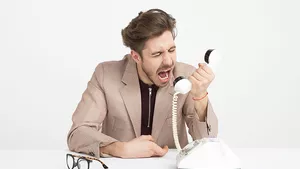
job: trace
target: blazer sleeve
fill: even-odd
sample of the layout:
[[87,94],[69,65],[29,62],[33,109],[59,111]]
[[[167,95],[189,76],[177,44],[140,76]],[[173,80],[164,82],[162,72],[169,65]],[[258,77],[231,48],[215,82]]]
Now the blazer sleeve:
[[205,119],[205,121],[200,121],[196,111],[194,107],[194,100],[192,100],[192,96],[190,95],[189,95],[186,100],[183,107],[183,116],[185,120],[188,127],[188,131],[194,140],[210,137],[217,137],[218,131],[218,120],[211,104],[208,98],[207,113],[207,115]]
[[106,102],[105,95],[103,89],[103,65],[99,64],[95,70],[88,84],[86,89],[82,95],[82,97],[75,111],[72,116],[72,121],[73,123],[67,137],[67,143],[70,150],[76,152],[88,154],[95,157],[100,158],[100,147],[102,147],[117,141],[117,140],[113,138],[102,133],[101,130],[102,123],[106,116],[107,112]]

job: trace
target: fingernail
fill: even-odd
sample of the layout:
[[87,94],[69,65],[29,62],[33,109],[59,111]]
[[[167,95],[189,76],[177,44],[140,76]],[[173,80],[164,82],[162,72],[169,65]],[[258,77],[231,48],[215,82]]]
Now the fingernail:
[[205,65],[204,63],[200,63],[198,64],[200,68],[201,67]]

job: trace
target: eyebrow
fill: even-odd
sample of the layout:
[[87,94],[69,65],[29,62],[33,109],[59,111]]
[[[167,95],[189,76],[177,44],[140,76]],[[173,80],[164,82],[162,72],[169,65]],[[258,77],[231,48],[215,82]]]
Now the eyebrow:
[[[151,54],[151,55],[155,55],[159,53],[162,53],[162,51],[157,51],[152,53]],[[173,46],[168,49],[168,50],[173,49],[177,48],[176,47],[174,44]]]

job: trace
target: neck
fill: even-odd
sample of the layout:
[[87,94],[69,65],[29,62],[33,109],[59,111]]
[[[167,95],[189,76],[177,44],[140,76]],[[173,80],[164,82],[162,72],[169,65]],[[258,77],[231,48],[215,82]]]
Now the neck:
[[152,85],[153,83],[152,82],[147,75],[143,70],[141,66],[138,64],[136,64],[138,73],[139,79],[145,83],[145,84]]

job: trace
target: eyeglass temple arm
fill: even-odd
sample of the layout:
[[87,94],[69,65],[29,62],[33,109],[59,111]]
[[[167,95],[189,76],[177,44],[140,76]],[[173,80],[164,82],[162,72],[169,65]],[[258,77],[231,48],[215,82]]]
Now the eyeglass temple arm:
[[104,168],[104,169],[108,169],[108,167],[103,163],[105,162],[103,162],[99,159],[91,157],[85,156],[80,156],[72,154],[74,157],[79,157],[77,158],[83,157],[90,160],[95,160],[100,162]]

